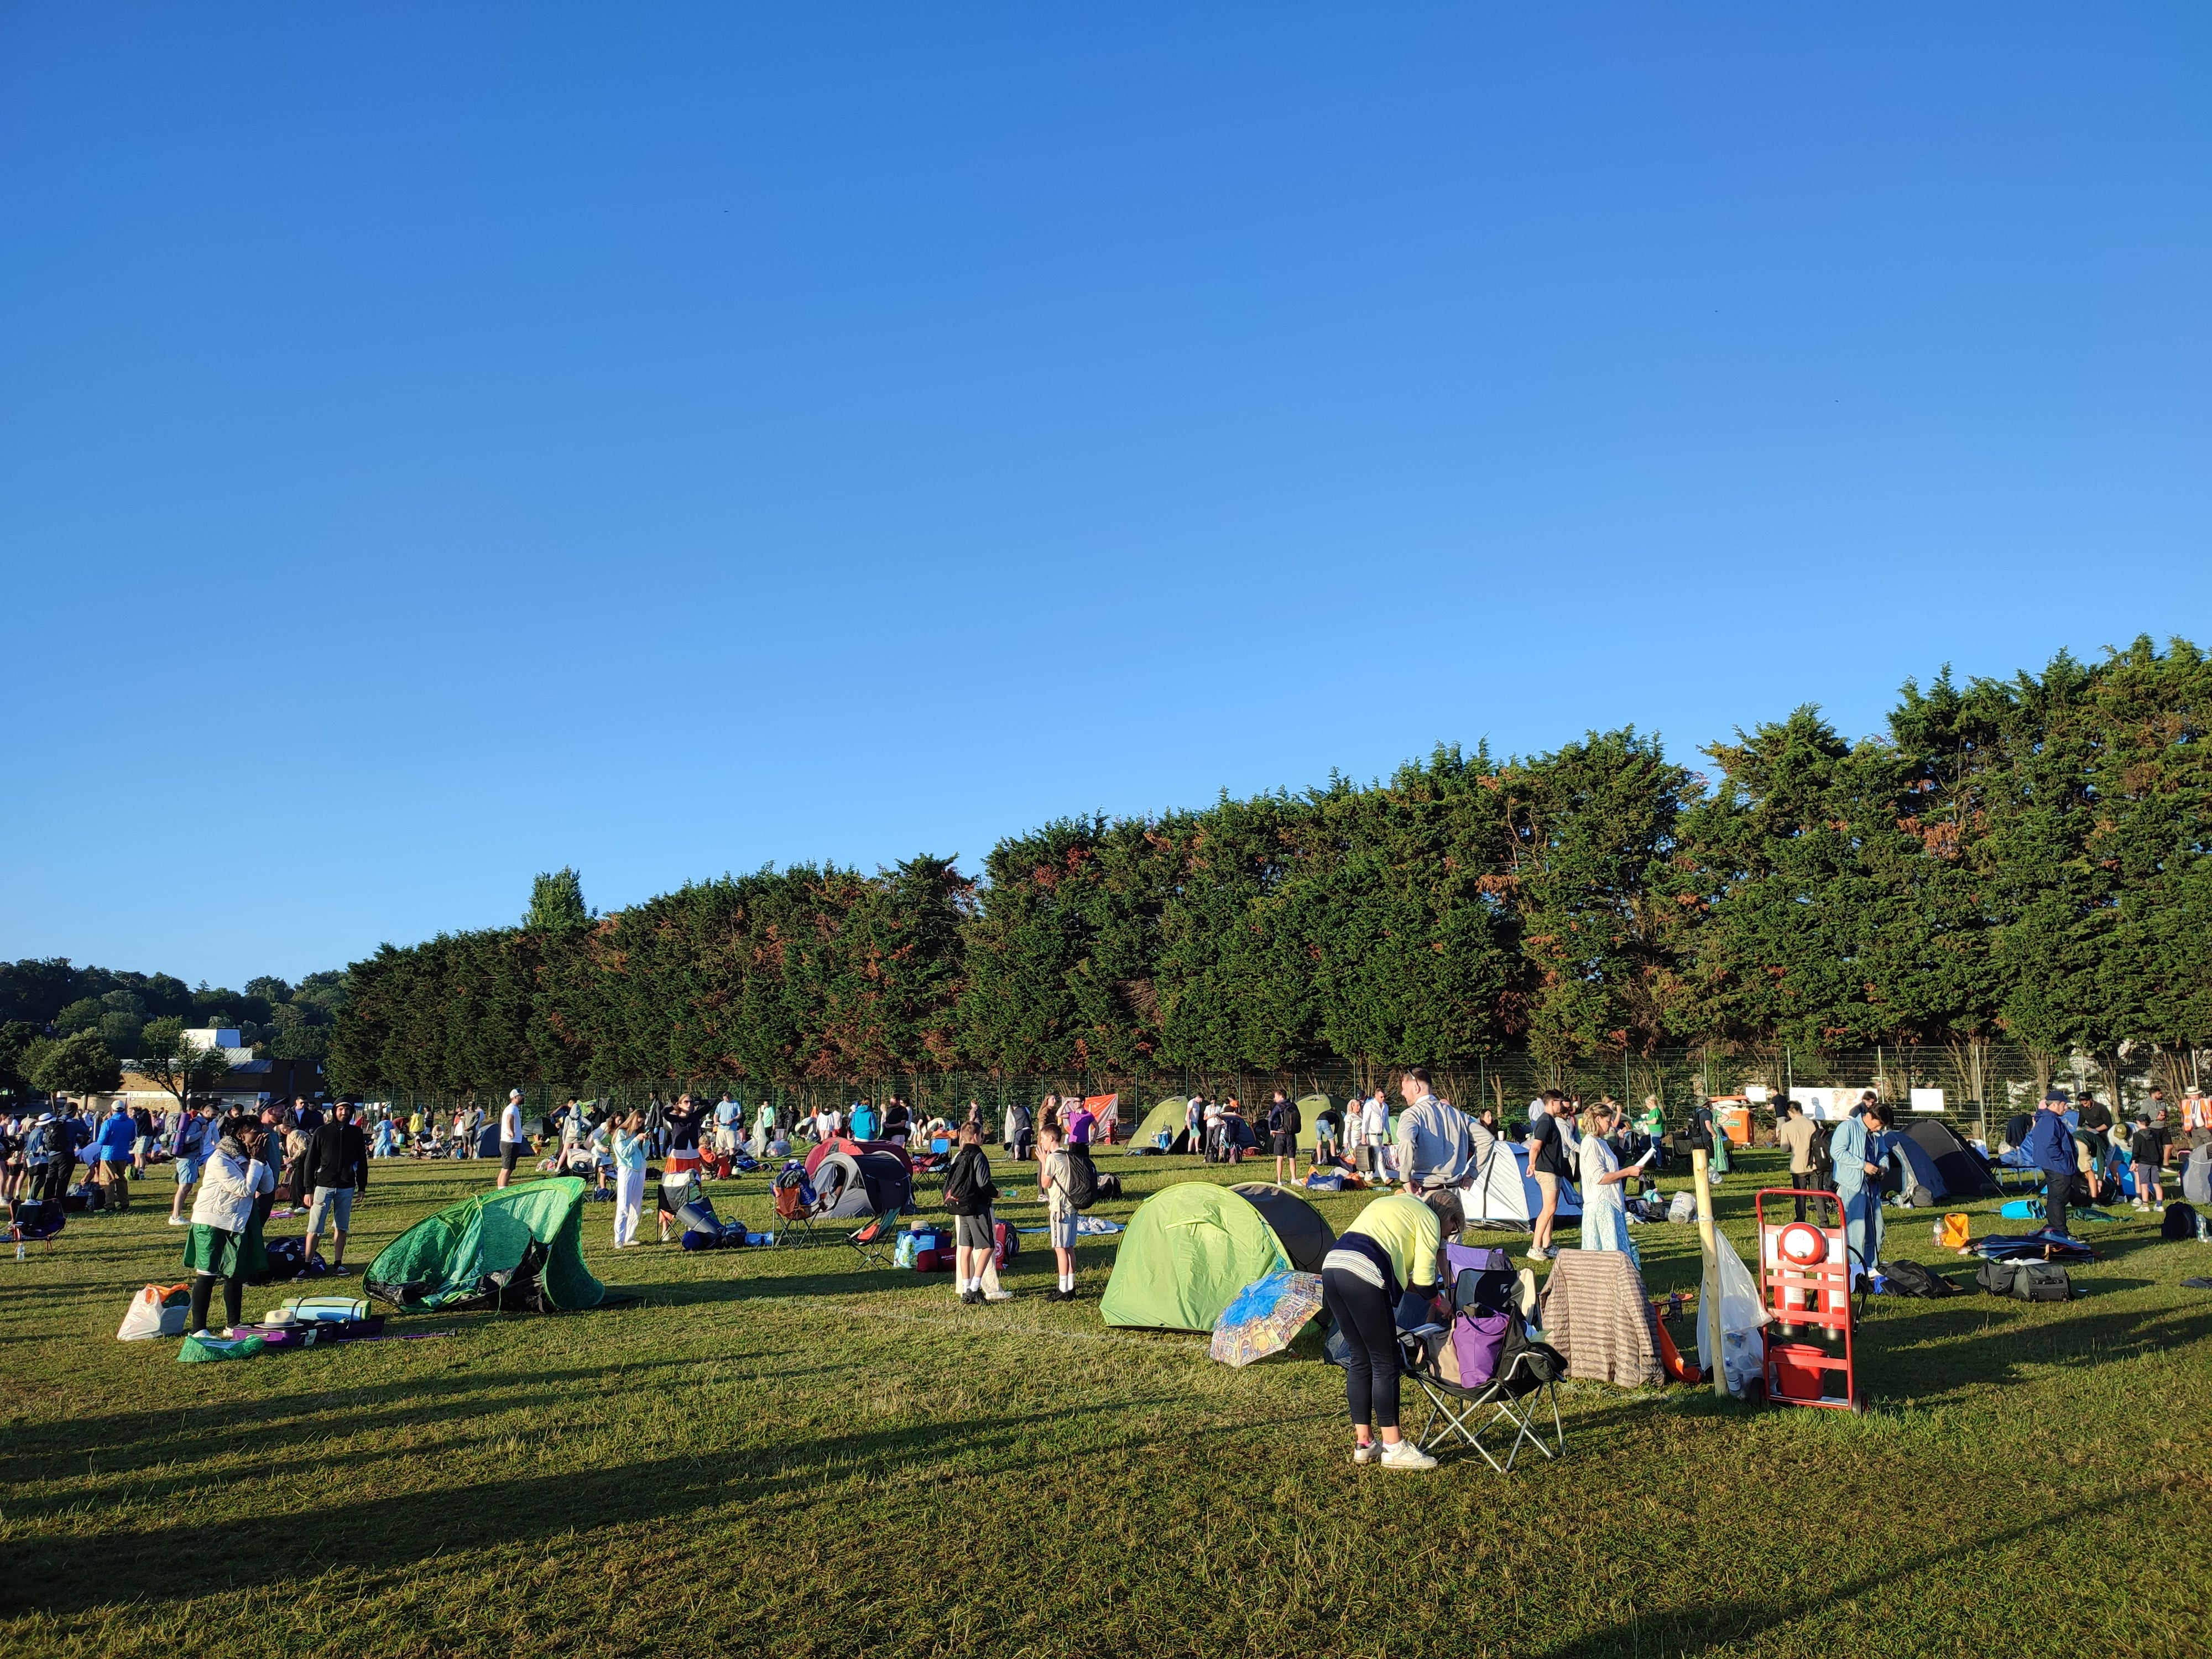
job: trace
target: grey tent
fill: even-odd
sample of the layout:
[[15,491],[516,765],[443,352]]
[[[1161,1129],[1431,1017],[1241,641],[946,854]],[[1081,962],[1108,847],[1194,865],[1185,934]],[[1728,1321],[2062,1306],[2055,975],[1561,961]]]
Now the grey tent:
[[1295,1193],[1265,1182],[1237,1183],[1230,1188],[1257,1208],[1277,1237],[1291,1267],[1303,1272],[1319,1273],[1323,1259],[1336,1243],[1334,1233],[1318,1211]]
[[817,1218],[834,1220],[899,1212],[911,1197],[911,1176],[903,1158],[894,1153],[867,1152],[856,1154],[838,1151],[822,1158],[811,1177],[823,1206]]
[[1933,1117],[1913,1121],[1903,1129],[1899,1148],[1917,1178],[1938,1199],[1962,1200],[2002,1196],[2004,1192],[1986,1162],[1944,1121]]

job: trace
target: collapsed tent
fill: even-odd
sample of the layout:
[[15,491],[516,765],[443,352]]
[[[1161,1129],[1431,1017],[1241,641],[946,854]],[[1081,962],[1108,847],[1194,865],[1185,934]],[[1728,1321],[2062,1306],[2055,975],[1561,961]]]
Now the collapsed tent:
[[814,1164],[811,1175],[818,1198],[814,1218],[835,1220],[900,1212],[910,1200],[911,1176],[906,1159],[897,1153],[878,1151],[854,1153],[835,1149]]
[[1948,1124],[1936,1118],[1916,1120],[1905,1127],[1896,1145],[1916,1180],[1927,1186],[1935,1198],[1960,1200],[2002,1196],[2003,1190],[1987,1163]]
[[[1478,1159],[1471,1186],[1461,1194],[1468,1225],[1481,1227],[1523,1228],[1530,1226],[1543,1206],[1540,1190],[1528,1171],[1528,1151],[1522,1142],[1496,1139]],[[1582,1215],[1581,1198],[1571,1182],[1561,1182],[1554,1215],[1563,1219]]]
[[363,1279],[368,1295],[404,1310],[495,1307],[507,1310],[577,1310],[598,1306],[605,1291],[584,1262],[580,1241],[586,1182],[563,1176],[483,1194],[439,1212],[407,1229],[376,1255]]
[[1272,1272],[1291,1267],[1316,1272],[1334,1238],[1317,1212],[1293,1193],[1255,1184],[1233,1189],[1204,1181],[1168,1186],[1146,1200],[1130,1220],[1099,1309],[1106,1325],[1208,1332],[1237,1293]]

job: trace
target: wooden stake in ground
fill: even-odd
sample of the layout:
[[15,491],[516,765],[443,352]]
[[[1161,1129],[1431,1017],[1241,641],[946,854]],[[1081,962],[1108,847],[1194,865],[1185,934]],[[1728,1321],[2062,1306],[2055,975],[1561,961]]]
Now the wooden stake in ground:
[[1711,1286],[1711,1295],[1700,1294],[1699,1316],[1705,1336],[1705,1347],[1715,1389],[1724,1399],[1729,1394],[1722,1354],[1723,1334],[1720,1321],[1721,1294],[1715,1224],[1709,1177],[1710,1152],[1705,1146],[1692,1146],[1692,1162],[1705,1284]]

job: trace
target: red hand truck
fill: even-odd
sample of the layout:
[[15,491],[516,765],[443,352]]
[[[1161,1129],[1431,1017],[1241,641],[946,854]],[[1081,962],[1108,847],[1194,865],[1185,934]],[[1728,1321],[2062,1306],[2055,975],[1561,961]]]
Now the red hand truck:
[[[1760,1190],[1753,1200],[1759,1237],[1763,1307],[1771,1317],[1763,1329],[1765,1390],[1768,1402],[1864,1412],[1866,1402],[1855,1381],[1850,1267],[1843,1205],[1835,1193],[1789,1188]],[[1768,1200],[1805,1200],[1808,1215],[1832,1215],[1831,1222],[1765,1218],[1765,1203]]]

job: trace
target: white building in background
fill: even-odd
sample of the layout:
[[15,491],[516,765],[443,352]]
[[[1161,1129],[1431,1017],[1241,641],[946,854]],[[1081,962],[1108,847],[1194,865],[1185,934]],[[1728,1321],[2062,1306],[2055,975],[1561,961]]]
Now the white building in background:
[[[256,1058],[250,1045],[241,1043],[241,1031],[234,1028],[198,1028],[185,1030],[181,1035],[191,1046],[203,1051],[221,1049],[230,1064],[229,1073],[210,1089],[193,1093],[195,1105],[203,1099],[216,1102],[221,1112],[254,1112],[274,1099],[276,1062]],[[116,1091],[89,1096],[88,1103],[95,1115],[106,1113],[119,1103],[130,1110],[143,1108],[152,1112],[175,1109],[175,1098],[149,1079],[135,1071],[131,1060],[123,1060],[121,1085]]]

